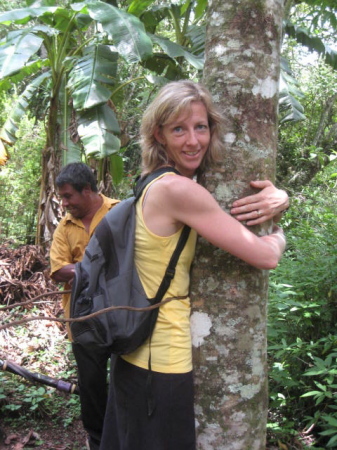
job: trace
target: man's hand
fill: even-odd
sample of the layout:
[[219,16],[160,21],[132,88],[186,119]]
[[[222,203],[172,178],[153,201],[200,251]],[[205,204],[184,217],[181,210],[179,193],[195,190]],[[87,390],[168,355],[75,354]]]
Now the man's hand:
[[284,191],[276,188],[271,181],[266,180],[264,181],[252,181],[250,184],[253,188],[262,189],[260,193],[245,197],[234,202],[231,209],[231,214],[235,216],[238,221],[246,221],[246,225],[255,225],[260,224],[272,218],[275,223],[279,221],[281,217],[281,213],[289,206],[289,199],[287,193]]

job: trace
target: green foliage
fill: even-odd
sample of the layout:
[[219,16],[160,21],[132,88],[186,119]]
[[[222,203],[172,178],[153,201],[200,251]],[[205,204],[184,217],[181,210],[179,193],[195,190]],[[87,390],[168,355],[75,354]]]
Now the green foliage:
[[[15,375],[0,371],[0,412],[4,419],[4,423],[9,423],[12,425],[23,425],[28,421],[48,418],[58,420],[59,416],[62,417],[62,426],[65,428],[80,416],[80,407],[79,396],[73,395],[65,397],[61,395],[51,387],[46,387],[36,384],[31,384],[19,378]],[[66,409],[68,413],[60,415],[61,409]]]
[[[0,35],[0,92],[9,92],[13,85],[18,85],[18,89],[22,94],[14,108],[10,111],[0,132],[0,166],[5,165],[10,147],[16,149],[17,132],[21,120],[28,111],[46,123],[46,135],[43,155],[37,238],[36,243],[44,245],[50,240],[60,213],[56,195],[55,178],[60,168],[67,163],[82,160],[90,161],[91,165],[99,166],[99,182],[104,193],[111,196],[111,176],[114,186],[121,181],[123,174],[123,162],[126,156],[124,145],[125,135],[121,137],[121,102],[125,102],[129,84],[139,84],[138,92],[145,87],[146,91],[156,88],[169,80],[188,77],[191,70],[199,75],[203,66],[203,39],[206,27],[197,28],[206,4],[204,0],[159,6],[154,1],[122,2],[118,8],[116,2],[43,0],[34,2],[29,0],[24,7],[0,12],[0,23],[6,32]],[[160,9],[161,16],[157,23],[152,20]],[[93,159],[105,162],[94,163]]]
[[295,78],[293,77],[292,72],[286,59],[281,57],[281,71],[280,78],[279,101],[280,123],[284,123],[289,121],[294,122],[300,121],[305,119],[304,108],[297,98],[303,99],[304,95],[299,88],[299,84]]
[[24,0],[2,0],[0,6],[0,11],[4,11],[8,10],[12,8],[20,8],[26,6],[26,1]]
[[337,310],[337,231],[336,223],[337,209],[335,198],[337,191],[333,175],[337,168],[332,166],[323,174],[319,174],[312,183],[293,198],[291,207],[283,220],[283,226],[286,232],[288,243],[287,251],[279,266],[272,274],[270,287],[269,322],[268,337],[269,341],[270,387],[270,429],[273,434],[280,437],[285,430],[306,430],[302,437],[304,443],[310,440],[313,448],[336,448],[337,400],[336,394],[337,388],[337,334],[336,330]]
[[[48,86],[51,104],[48,122],[51,128],[56,127],[55,123],[51,122],[53,110],[62,110],[60,117],[61,134],[69,134],[71,114],[64,114],[64,109],[71,99],[79,120],[86,122],[85,127],[90,126],[94,121],[94,129],[100,127],[102,131],[94,143],[96,151],[92,151],[93,134],[86,140],[87,133],[80,129],[78,131],[87,155],[101,158],[119,151],[119,143],[118,138],[111,139],[111,134],[119,134],[119,129],[116,125],[115,112],[112,108],[109,116],[113,116],[113,125],[110,129],[111,119],[102,113],[97,121],[95,108],[99,108],[110,100],[114,101],[114,91],[122,85],[117,76],[118,60],[121,56],[126,64],[145,63],[158,75],[162,76],[164,71],[174,69],[170,61],[175,60],[180,63],[184,59],[199,70],[203,68],[203,59],[187,50],[184,45],[192,42],[194,33],[184,42],[178,38],[187,36],[192,4],[185,8],[174,5],[164,8],[166,12],[162,18],[170,17],[169,10],[174,17],[172,21],[176,30],[176,42],[170,41],[167,36],[153,35],[145,32],[146,25],[137,16],[154,2],[149,1],[130,5],[128,12],[102,1],[93,2],[70,2],[68,6],[62,6],[56,2],[46,2],[29,7],[7,11],[0,14],[0,23],[8,27],[8,33],[1,42],[0,51],[0,89],[9,89],[9,82],[16,82],[33,75],[37,77],[42,68],[52,83]],[[15,127],[8,133],[8,120],[0,137],[4,146],[13,145],[16,138]],[[151,64],[154,45],[161,48],[163,56],[162,65]],[[16,126],[24,113],[23,108],[17,108],[17,113],[10,117],[11,124]],[[28,86],[30,98],[25,98],[25,108],[28,108],[32,96],[40,85],[34,84]],[[48,130],[50,138],[48,145],[57,150],[56,131]],[[64,148],[73,146],[69,139],[63,139]],[[195,7],[200,8],[203,3],[199,1]],[[176,75],[181,74],[181,70],[177,68]],[[10,140],[6,139],[6,134],[10,134]],[[145,21],[150,17],[144,16]]]
[[306,107],[306,101],[302,102],[303,98],[303,94],[299,88],[303,89],[303,79],[300,74],[296,73],[296,66],[301,59],[305,59],[307,65],[312,63],[309,61],[319,60],[336,71],[337,67],[336,34],[337,21],[336,16],[337,11],[335,2],[328,0],[309,0],[305,1],[286,2],[284,23],[283,21],[284,37],[281,65],[280,102],[280,122],[294,122],[304,120],[307,114]]
[[[12,156],[8,163],[0,172],[0,188],[1,192],[0,201],[1,220],[0,231],[0,241],[10,240],[16,244],[33,244],[35,240],[36,228],[36,215],[39,199],[39,192],[40,186],[39,181],[41,174],[41,165],[40,156],[44,143],[44,130],[41,123],[36,124],[34,120],[25,116],[20,123],[20,127],[18,131],[19,140],[16,145],[16,151]],[[7,107],[11,106],[7,103]]]
[[[301,87],[302,92],[300,99],[306,116],[305,120],[288,122],[280,125],[278,157],[278,179],[290,189],[302,186],[309,183],[320,170],[330,164],[336,159],[337,149],[337,131],[336,127],[337,109],[335,86],[337,82],[337,72],[320,62],[309,64],[307,60],[295,65],[296,76],[303,80]],[[292,114],[292,119],[295,118],[296,109]]]
[[[64,393],[38,382],[33,383],[20,376],[7,371],[0,371],[0,417],[4,420],[3,424],[12,427],[25,427],[33,421],[55,423],[65,428],[80,418],[80,403],[78,395]],[[14,360],[24,368],[34,373],[44,374],[56,380],[65,380],[71,383],[76,383],[77,375],[76,365],[70,344],[58,327],[46,327],[42,322],[31,323],[16,327],[11,346],[11,351],[16,350],[16,358],[12,353],[9,358]],[[29,310],[21,310],[23,316],[41,313],[41,307],[37,306]],[[2,349],[5,355],[8,349],[5,343]]]
[[285,30],[287,34],[291,37],[296,39],[298,43],[299,43],[306,47],[311,51],[315,51],[323,57],[326,63],[336,70],[337,68],[337,52],[332,49],[329,45],[325,44],[321,38],[316,35],[311,35],[310,31],[305,28],[297,26],[294,24],[287,22],[285,26]]

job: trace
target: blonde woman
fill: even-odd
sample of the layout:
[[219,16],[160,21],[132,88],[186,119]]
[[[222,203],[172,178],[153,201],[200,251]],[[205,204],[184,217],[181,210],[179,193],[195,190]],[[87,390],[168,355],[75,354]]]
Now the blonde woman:
[[[137,269],[148,297],[154,296],[170,257],[185,224],[191,227],[191,233],[177,265],[176,273],[166,296],[171,297],[188,295],[190,280],[189,273],[194,254],[197,234],[216,246],[260,269],[272,269],[276,267],[285,247],[285,240],[282,230],[275,225],[271,235],[259,237],[252,233],[238,221],[222,210],[210,193],[193,179],[201,177],[206,168],[217,161],[222,150],[221,133],[222,118],[212,102],[211,95],[202,85],[187,81],[171,82],[163,87],[145,112],[141,127],[142,162],[143,176],[163,166],[174,167],[180,174],[169,172],[157,178],[148,185],[137,205],[135,248],[135,258]],[[105,423],[101,450],[195,450],[195,433],[193,399],[193,379],[190,328],[190,303],[188,299],[171,301],[160,308],[150,346],[147,342],[131,354],[117,358],[111,381],[111,396]],[[274,211],[282,210],[287,202],[282,194],[278,206],[275,195],[272,202]],[[249,205],[256,203],[256,195],[254,200],[245,205],[247,213],[253,221],[255,217]],[[150,355],[152,370],[149,377],[148,363]],[[270,213],[269,207],[265,206],[265,217]],[[148,409],[150,403],[154,410]]]

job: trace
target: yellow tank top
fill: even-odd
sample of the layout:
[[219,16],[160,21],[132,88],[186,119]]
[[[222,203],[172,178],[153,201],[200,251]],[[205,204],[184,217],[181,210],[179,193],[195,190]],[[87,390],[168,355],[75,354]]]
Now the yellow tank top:
[[[158,317],[152,337],[151,344],[151,365],[153,371],[165,373],[185,373],[192,370],[191,340],[190,329],[190,298],[183,300],[174,300],[160,307]],[[168,237],[161,237],[151,232],[145,225],[142,212],[142,206],[147,190],[158,178],[147,186],[136,207],[135,261],[138,272],[148,298],[154,297],[161,281],[170,258],[175,248],[182,230],[179,231]],[[196,232],[192,229],[184,249],[181,254],[176,269],[175,276],[164,298],[188,295],[190,282],[190,267],[194,256],[196,240]],[[148,341],[133,353],[122,356],[126,361],[139,367],[148,369],[149,355],[149,345]]]

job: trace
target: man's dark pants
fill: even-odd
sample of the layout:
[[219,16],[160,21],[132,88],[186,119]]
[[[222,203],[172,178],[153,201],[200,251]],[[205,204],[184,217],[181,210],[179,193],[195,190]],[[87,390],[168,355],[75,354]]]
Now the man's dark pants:
[[102,433],[107,400],[107,394],[108,390],[107,383],[107,367],[111,354],[105,350],[98,347],[92,348],[84,347],[79,344],[72,344],[73,352],[76,360],[78,372],[78,382],[80,391],[81,413],[83,425],[89,436],[90,449],[95,450],[99,448]]

